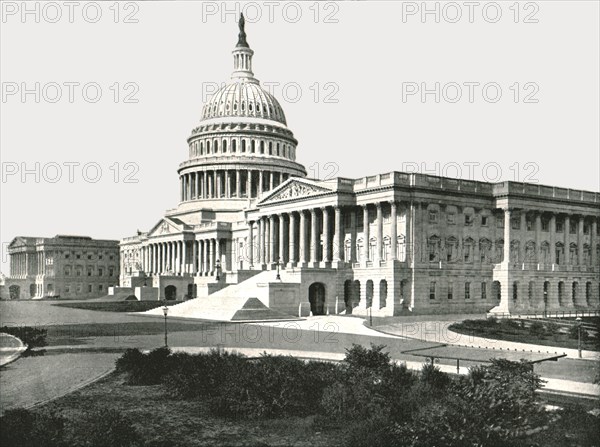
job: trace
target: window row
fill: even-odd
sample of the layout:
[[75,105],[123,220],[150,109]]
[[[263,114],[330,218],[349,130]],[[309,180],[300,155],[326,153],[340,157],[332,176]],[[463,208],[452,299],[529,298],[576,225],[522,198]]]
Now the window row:
[[290,159],[295,159],[295,149],[292,145],[266,140],[244,139],[239,140],[237,139],[206,139],[204,140],[195,141],[190,144],[190,157],[194,157],[214,154],[237,153],[245,153],[278,156]]
[[75,276],[79,277],[84,276],[84,271],[88,277],[94,276],[105,276],[105,272],[107,272],[109,277],[115,276],[115,267],[109,266],[106,271],[104,268],[100,267],[97,270],[97,274],[95,275],[95,270],[92,266],[85,269],[82,267],[77,267],[73,269],[71,266],[66,266],[64,269],[64,276],[72,276],[73,271]]

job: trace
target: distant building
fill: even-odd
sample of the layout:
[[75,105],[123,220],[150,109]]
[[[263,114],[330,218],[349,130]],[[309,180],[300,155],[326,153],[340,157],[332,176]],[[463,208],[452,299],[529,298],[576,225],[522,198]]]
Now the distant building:
[[57,235],[53,238],[17,237],[8,245],[8,252],[10,259],[10,276],[6,278],[1,297],[5,299],[20,299],[50,297],[73,298],[92,298],[106,295],[109,287],[119,284],[119,240],[96,240],[86,236]]

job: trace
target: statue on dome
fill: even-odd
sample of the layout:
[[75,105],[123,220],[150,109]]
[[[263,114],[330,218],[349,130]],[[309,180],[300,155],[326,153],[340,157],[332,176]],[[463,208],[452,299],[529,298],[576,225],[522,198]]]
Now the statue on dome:
[[244,17],[242,12],[242,14],[240,14],[240,18],[238,24],[240,32],[239,31],[237,47],[241,47],[250,47],[249,46],[246,40],[246,35],[244,27],[245,27],[245,21]]

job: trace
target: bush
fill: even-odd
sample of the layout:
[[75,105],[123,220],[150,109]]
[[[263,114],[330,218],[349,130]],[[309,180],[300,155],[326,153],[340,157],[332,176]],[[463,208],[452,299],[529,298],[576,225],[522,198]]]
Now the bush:
[[545,335],[546,331],[545,327],[543,323],[539,321],[535,321],[530,324],[529,329],[529,334],[536,337],[541,337]]
[[167,347],[162,347],[154,350],[148,354],[144,354],[138,349],[128,349],[116,362],[116,371],[128,373],[127,385],[153,385],[160,384],[163,378],[172,369],[171,352]]
[[3,447],[36,447],[40,446],[49,447],[67,446],[64,440],[64,419],[59,416],[46,413],[39,413],[24,409],[11,409],[5,411],[4,415],[0,418],[0,444]]
[[386,345],[375,345],[371,344],[371,348],[368,349],[360,345],[353,344],[351,348],[346,350],[346,355],[344,361],[352,369],[366,368],[371,370],[382,371],[390,366],[390,353],[384,353],[383,350]]

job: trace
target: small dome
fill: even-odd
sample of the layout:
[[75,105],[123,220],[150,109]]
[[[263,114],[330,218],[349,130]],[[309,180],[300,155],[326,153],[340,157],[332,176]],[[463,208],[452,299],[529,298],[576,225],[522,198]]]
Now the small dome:
[[240,79],[235,82],[229,84],[218,90],[204,106],[202,116],[203,120],[222,117],[244,117],[261,118],[275,121],[287,125],[285,116],[282,108],[273,95],[261,88],[258,82],[254,80],[249,81],[244,79]]

